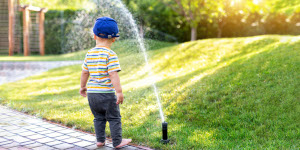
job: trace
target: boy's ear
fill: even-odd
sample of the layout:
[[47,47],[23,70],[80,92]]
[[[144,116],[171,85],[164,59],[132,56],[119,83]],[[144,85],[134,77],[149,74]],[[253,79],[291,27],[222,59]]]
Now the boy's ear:
[[94,35],[94,40],[96,40],[96,38],[97,38],[95,34]]
[[113,38],[112,39],[113,44],[116,40],[116,37],[115,37]]

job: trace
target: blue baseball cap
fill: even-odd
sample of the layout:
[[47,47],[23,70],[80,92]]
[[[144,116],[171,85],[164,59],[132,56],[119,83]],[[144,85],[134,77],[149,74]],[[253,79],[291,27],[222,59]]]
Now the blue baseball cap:
[[119,37],[119,31],[117,23],[114,19],[107,17],[101,17],[97,19],[93,28],[93,31],[96,36],[103,38],[110,38],[108,39],[115,37]]

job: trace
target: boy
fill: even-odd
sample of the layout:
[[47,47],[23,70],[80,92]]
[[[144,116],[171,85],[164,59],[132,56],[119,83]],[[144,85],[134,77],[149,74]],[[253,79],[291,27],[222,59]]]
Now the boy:
[[[121,70],[117,55],[114,51],[110,50],[111,45],[115,42],[117,36],[119,38],[117,22],[113,19],[108,17],[102,17],[97,19],[93,28],[94,36],[95,41],[96,39],[96,47],[89,50],[85,58],[84,62],[82,66],[81,83],[81,87],[79,93],[84,97],[88,96],[89,105],[92,112],[94,116],[94,124],[97,141],[97,146],[100,147],[105,144],[105,133],[106,121],[108,121],[110,125],[110,128],[113,145],[116,149],[125,145],[131,142],[131,139],[122,139],[121,117],[118,103],[119,104],[122,104],[124,99],[118,73]],[[87,83],[89,76],[90,76],[89,82]]]

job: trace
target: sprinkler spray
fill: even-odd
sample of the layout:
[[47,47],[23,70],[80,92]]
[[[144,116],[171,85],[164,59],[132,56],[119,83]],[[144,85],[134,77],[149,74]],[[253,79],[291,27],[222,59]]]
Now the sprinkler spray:
[[167,122],[163,122],[162,125],[162,139],[161,141],[164,145],[165,144],[169,143],[168,135],[166,134],[168,134],[167,129],[168,123]]

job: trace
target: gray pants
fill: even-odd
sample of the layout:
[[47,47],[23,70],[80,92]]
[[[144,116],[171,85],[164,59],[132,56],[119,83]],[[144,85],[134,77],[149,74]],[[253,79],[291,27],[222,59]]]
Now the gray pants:
[[106,121],[108,121],[110,126],[111,135],[113,144],[114,147],[120,144],[122,140],[122,136],[121,117],[120,112],[119,105],[116,104],[117,99],[116,98],[115,93],[87,93],[88,97],[89,105],[94,116],[94,124],[97,141],[98,142],[105,142],[105,133]]

